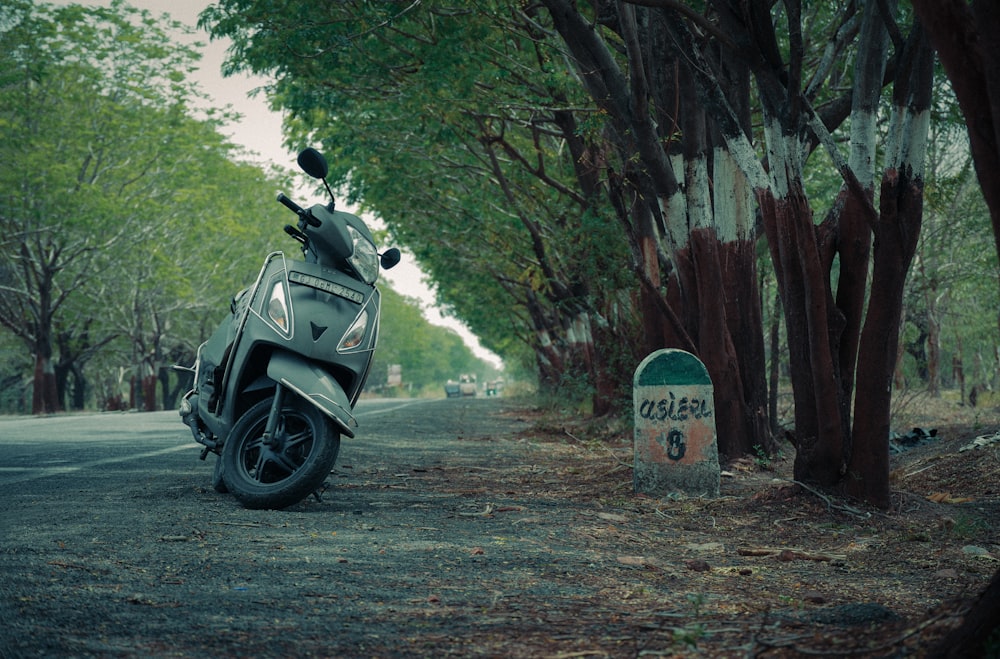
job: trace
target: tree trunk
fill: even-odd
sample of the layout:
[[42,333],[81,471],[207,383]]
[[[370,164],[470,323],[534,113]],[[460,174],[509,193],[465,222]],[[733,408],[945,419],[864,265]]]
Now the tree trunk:
[[987,654],[987,644],[991,642],[996,643],[997,632],[1000,628],[1000,569],[994,575],[986,589],[981,593],[964,617],[962,624],[953,630],[937,643],[928,653],[929,659],[973,659],[981,657],[992,656]]
[[839,386],[830,352],[829,325],[826,315],[831,303],[828,284],[820,265],[810,207],[803,194],[799,191],[781,199],[764,193],[759,200],[769,245],[779,282],[785,316],[790,369],[795,409],[794,439],[797,448],[794,469],[796,479],[831,487],[839,483],[846,458],[847,432],[840,407]]
[[925,351],[926,357],[926,374],[928,393],[935,398],[940,397],[941,379],[941,328],[938,320],[937,297],[936,292],[932,289],[927,299],[932,302],[927,306],[926,315],[927,331]]
[[922,180],[891,171],[886,174],[881,193],[881,217],[875,239],[872,296],[860,344],[859,361],[863,366],[863,376],[858,381],[855,408],[852,451],[844,485],[847,494],[884,509],[890,506],[889,471],[889,451],[891,388],[899,337],[898,331],[902,310],[903,291],[910,262],[915,252],[921,223],[923,190]]
[[88,381],[82,369],[75,366],[70,371],[73,377],[73,384],[70,393],[70,401],[71,409],[79,411],[84,409],[86,401],[86,397],[88,385]]
[[[997,42],[1000,37],[1000,11],[995,0],[974,0],[971,4],[965,0],[913,0],[912,4],[927,32],[951,81],[967,124],[976,173],[990,213],[997,251],[1000,256],[1000,49]],[[932,657],[981,657],[987,639],[1000,627],[1000,570],[981,597],[966,617],[964,624],[946,637],[932,652]]]
[[967,124],[973,158],[977,176],[989,210],[998,253],[1000,257],[1000,8],[995,0],[913,0],[912,4],[927,32],[931,43],[937,51],[942,64],[947,73]]
[[854,414],[853,442],[845,488],[848,494],[883,508],[889,508],[889,444],[892,383],[902,315],[905,283],[918,243],[923,213],[923,180],[926,136],[928,132],[933,74],[933,53],[921,29],[917,25],[903,52],[902,60],[908,60],[907,77],[897,82],[894,91],[894,109],[889,131],[897,136],[886,154],[891,166],[883,176],[880,198],[880,216],[875,235],[871,295],[858,355],[860,365]]
[[155,374],[147,374],[142,378],[143,410],[148,412],[156,410],[156,390],[157,378]]
[[51,414],[61,410],[59,403],[57,385],[54,366],[50,354],[47,355],[45,348],[39,348],[35,360],[34,379],[32,405],[32,414]]
[[170,388],[170,375],[171,369],[162,364],[158,369],[157,378],[159,382],[161,394],[161,405],[163,410],[171,409],[175,406],[178,393],[178,387]]
[[893,378],[893,389],[898,392],[906,387],[906,380],[903,370],[903,359],[905,355],[904,343],[902,340],[902,334],[906,316],[905,303],[904,304],[904,309],[901,314],[900,323],[897,333],[900,338],[898,342],[895,360],[895,368]]
[[[36,302],[31,305],[33,309],[33,333],[31,345],[35,360],[32,414],[47,414],[61,411],[53,354],[53,316],[55,304],[53,300],[54,276],[58,272],[59,250],[50,250],[50,260],[39,263],[28,243],[22,243],[20,247],[22,258],[27,262],[38,263],[37,270],[32,274],[36,279]],[[35,252],[43,252],[42,247]]]
[[770,355],[769,374],[769,410],[772,436],[777,437],[780,430],[778,408],[778,403],[780,388],[780,308],[780,292],[776,292],[769,330]]
[[764,347],[764,327],[753,225],[755,207],[745,179],[728,152],[721,148],[715,148],[713,162],[713,182],[715,218],[719,229],[719,255],[727,332],[732,344],[742,388],[740,409],[743,443],[737,447],[738,455],[757,455],[761,450],[771,456],[777,449],[768,398],[766,354]]

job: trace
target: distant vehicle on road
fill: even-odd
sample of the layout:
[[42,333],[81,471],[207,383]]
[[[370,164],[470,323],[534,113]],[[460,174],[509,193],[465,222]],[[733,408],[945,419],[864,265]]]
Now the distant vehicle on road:
[[463,397],[476,396],[477,392],[476,375],[462,374],[459,379],[460,385],[460,392]]
[[475,375],[465,374],[461,374],[458,381],[449,379],[445,385],[445,389],[446,397],[473,397],[477,395],[477,379]]

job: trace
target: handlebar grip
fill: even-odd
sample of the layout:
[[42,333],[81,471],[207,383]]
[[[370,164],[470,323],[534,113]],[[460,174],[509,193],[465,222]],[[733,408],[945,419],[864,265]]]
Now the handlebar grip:
[[303,244],[306,244],[308,240],[307,236],[297,228],[291,225],[284,225],[284,231],[293,238]]
[[297,204],[282,193],[279,192],[276,200],[297,214],[301,215],[303,213],[303,209]]

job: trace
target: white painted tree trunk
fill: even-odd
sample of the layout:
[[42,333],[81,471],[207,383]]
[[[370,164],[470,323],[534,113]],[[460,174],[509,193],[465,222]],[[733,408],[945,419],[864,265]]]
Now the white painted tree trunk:
[[716,148],[713,155],[714,175],[713,195],[714,217],[717,234],[721,243],[729,243],[751,239],[753,227],[754,209],[754,201],[745,176],[728,150],[721,148]]

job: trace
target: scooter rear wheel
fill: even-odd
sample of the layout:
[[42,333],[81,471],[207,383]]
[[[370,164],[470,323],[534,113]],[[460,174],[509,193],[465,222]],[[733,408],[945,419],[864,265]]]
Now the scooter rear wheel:
[[227,488],[245,507],[253,509],[278,509],[293,505],[321,487],[333,467],[339,452],[340,438],[329,419],[313,405],[297,397],[288,396],[281,410],[281,417],[274,437],[266,439],[264,433],[272,403],[271,397],[256,404],[240,417],[227,438],[222,452],[223,476]]

